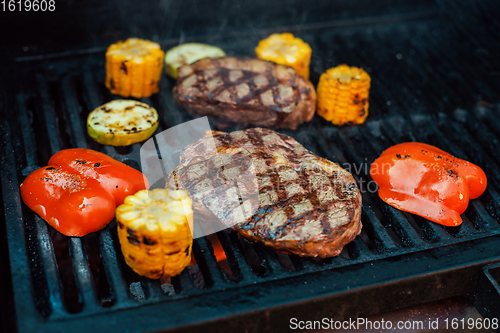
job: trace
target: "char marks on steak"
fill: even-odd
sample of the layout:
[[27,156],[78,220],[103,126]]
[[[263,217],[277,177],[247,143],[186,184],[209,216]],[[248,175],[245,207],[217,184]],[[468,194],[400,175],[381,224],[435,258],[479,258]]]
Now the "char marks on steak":
[[[170,173],[167,183],[169,189],[186,189],[194,202],[195,217],[212,213],[218,217],[222,223],[233,228],[245,237],[253,241],[260,242],[281,252],[298,255],[324,258],[338,255],[344,246],[355,238],[361,232],[361,195],[351,174],[336,164],[313,154],[292,138],[268,129],[256,128],[228,133],[211,131],[203,138],[187,146],[181,154],[180,165]],[[237,183],[238,176],[248,171],[249,166],[245,161],[245,157],[250,160],[255,182],[247,181]],[[253,205],[249,201],[253,190],[257,199]],[[216,149],[208,148],[215,143]]]
[[313,85],[307,80],[297,74],[293,68],[258,59],[248,58],[223,57],[215,59],[206,58],[180,68],[177,83],[173,90],[174,100],[178,106],[190,113],[199,116],[210,116],[217,122],[221,124],[236,124],[244,126],[255,126],[273,128],[285,128],[296,129],[299,124],[310,121],[314,114],[316,103],[316,94]]

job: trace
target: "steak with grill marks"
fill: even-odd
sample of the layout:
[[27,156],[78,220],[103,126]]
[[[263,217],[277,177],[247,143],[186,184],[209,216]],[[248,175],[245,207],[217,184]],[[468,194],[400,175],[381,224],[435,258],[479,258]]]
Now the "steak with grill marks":
[[258,59],[249,58],[223,57],[215,59],[206,58],[180,68],[177,83],[173,90],[174,99],[177,105],[189,113],[199,116],[210,116],[218,123],[222,125],[229,124],[275,128],[285,128],[296,129],[299,124],[310,121],[314,114],[316,103],[316,95],[314,87],[309,81],[298,75],[293,68]]
[[[292,138],[268,129],[256,128],[228,133],[211,131],[203,138],[185,147],[180,158],[180,165],[170,173],[167,182],[167,188],[187,190],[193,201],[195,217],[212,214],[219,218],[222,223],[231,227],[250,240],[262,243],[284,253],[324,258],[338,255],[344,246],[355,238],[361,232],[361,195],[351,174],[336,164],[313,154]],[[251,168],[256,180],[237,183],[238,176],[248,171]],[[247,201],[253,190],[258,200],[253,205]],[[216,149],[209,149],[215,143]],[[251,161],[251,167],[244,161]],[[250,213],[245,215],[242,211]]]

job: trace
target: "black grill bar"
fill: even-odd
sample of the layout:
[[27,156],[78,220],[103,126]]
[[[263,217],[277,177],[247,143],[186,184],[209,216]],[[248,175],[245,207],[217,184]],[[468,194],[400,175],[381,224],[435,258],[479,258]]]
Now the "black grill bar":
[[[26,176],[33,171],[37,167],[37,163],[36,150],[33,137],[33,132],[30,130],[31,126],[28,117],[28,113],[26,105],[26,100],[27,96],[22,92],[17,95],[17,105],[19,112],[19,116],[22,134],[23,142],[27,143],[25,149],[25,156],[28,169],[23,170],[23,175]],[[28,168],[31,166],[33,168]]]
[[164,297],[160,288],[160,284],[156,281],[152,281],[148,279],[141,279],[141,281],[143,285],[147,286],[148,297],[148,301],[151,302],[155,302],[159,301]]
[[257,247],[257,253],[261,256],[262,260],[265,265],[276,278],[279,278],[288,275],[288,269],[284,267],[275,251],[273,251],[267,247],[258,245]]
[[58,269],[53,246],[48,230],[47,223],[37,216],[35,216],[36,229],[38,234],[39,248],[47,280],[48,298],[52,307],[52,311],[51,316],[56,317],[63,317],[69,313],[64,306],[64,300],[62,286],[60,282],[60,277]]
[[[452,117],[459,123],[466,128],[469,133],[474,136],[474,140],[477,142],[486,150],[489,157],[495,159],[496,164],[500,164],[500,156],[495,154],[496,144],[494,144],[498,142],[498,138],[495,135],[489,128],[488,123],[485,123],[483,119],[470,114],[470,113],[462,109],[456,109]],[[474,132],[480,133],[479,135]],[[498,125],[497,128],[500,128]]]
[[[32,213],[36,227],[38,238],[39,250],[46,276],[47,283],[48,297],[51,307],[52,316],[57,317],[67,315],[67,311],[64,307],[64,298],[52,242],[50,238],[46,222]],[[25,143],[25,147],[27,166],[23,172],[26,175],[33,171],[39,166],[35,152],[35,143],[28,118],[28,113],[25,102],[25,95],[20,93],[17,97],[23,139]]]
[[61,150],[62,146],[58,127],[56,123],[57,118],[54,109],[53,102],[49,95],[49,88],[45,77],[40,74],[36,74],[36,79],[38,84],[42,111],[45,124],[46,133],[49,139],[49,142],[51,155]]
[[[92,281],[92,276],[80,238],[68,237],[68,244],[76,285],[84,307],[84,311],[91,311],[97,303],[96,296],[95,287]],[[42,101],[42,105],[47,131],[51,144],[51,155],[62,149],[61,134],[55,120],[63,121],[56,114],[54,107],[54,101],[50,101],[48,84],[43,76],[37,75],[38,86],[40,87],[40,93]],[[68,108],[68,110],[76,110],[73,108]]]
[[217,235],[223,248],[226,255],[231,262],[234,262],[235,270],[237,270],[239,280],[250,279],[256,279],[255,275],[245,260],[243,252],[240,246],[233,246],[233,244],[239,245],[233,237],[232,241],[226,231],[222,231],[217,233]]
[[119,307],[122,306],[128,306],[130,305],[128,293],[128,286],[124,279],[117,261],[117,255],[113,240],[109,229],[105,228],[98,234],[100,249],[99,247],[100,256],[108,278],[109,283],[112,289],[112,294],[115,301],[115,306]]
[[224,274],[221,269],[218,265],[217,262],[212,245],[210,243],[205,237],[200,237],[194,241],[192,250],[195,258],[202,273],[206,283],[214,289],[218,289],[222,288],[227,287],[227,283],[225,280]]
[[396,250],[397,246],[391,237],[387,234],[385,229],[382,225],[380,221],[375,215],[373,211],[370,206],[363,205],[363,217],[362,221],[370,221],[364,224],[364,228],[370,228],[371,230],[370,234],[374,242],[377,246],[377,250],[380,252],[387,251],[391,251]]
[[97,300],[95,286],[92,280],[92,276],[90,271],[88,262],[83,247],[81,238],[73,237],[68,238],[70,256],[72,260],[73,269],[78,290],[84,307],[83,309],[83,313],[92,312],[99,304]]
[[198,290],[194,284],[190,276],[189,269],[185,269],[178,277],[173,278],[174,282],[176,280],[180,287],[182,293],[190,295],[196,295],[197,290]]
[[66,76],[62,81],[61,88],[64,101],[64,108],[66,112],[67,117],[71,132],[71,137],[73,147],[87,148],[86,134],[84,131],[86,127],[82,122],[80,114],[79,116],[80,107],[77,102],[78,101],[70,77]]
[[[2,130],[3,138],[0,142],[0,146],[6,154],[2,154],[0,166],[0,178],[2,186],[2,194],[5,201],[5,217],[9,224],[6,231],[9,240],[8,247],[13,286],[12,287],[13,295],[31,295],[33,283],[27,258],[28,258],[25,234],[24,221],[21,206],[21,202],[17,177],[15,170],[12,166],[16,163],[12,152],[13,148],[11,142],[12,134],[9,122],[0,122],[0,127]],[[16,310],[14,316],[26,315],[28,319],[24,321],[18,321],[17,326],[20,330],[28,331],[30,327],[34,327],[34,322],[40,319],[40,315],[37,311],[34,302],[13,302]],[[5,105],[1,102],[0,106],[6,111]],[[24,283],[15,283],[21,281]]]

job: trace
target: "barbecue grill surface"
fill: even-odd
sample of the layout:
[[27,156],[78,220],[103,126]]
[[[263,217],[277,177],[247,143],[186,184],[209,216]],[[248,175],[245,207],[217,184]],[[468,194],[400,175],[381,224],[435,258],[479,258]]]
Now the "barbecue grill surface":
[[[29,34],[24,30],[5,37],[1,58],[7,65],[1,69],[0,96],[0,139],[1,229],[2,271],[3,327],[6,331],[37,332],[69,331],[76,332],[121,330],[133,332],[168,330],[183,332],[207,331],[228,332],[288,331],[290,317],[313,321],[326,317],[341,320],[375,314],[407,306],[458,296],[473,301],[483,316],[498,317],[500,295],[487,292],[497,277],[498,268],[482,269],[500,260],[500,175],[498,145],[500,139],[499,24],[498,7],[494,2],[442,1],[434,2],[356,1],[269,3],[259,1],[230,3],[223,1],[215,3],[196,1],[191,8],[174,1],[160,1],[135,12],[131,2],[100,4],[95,2],[63,4],[52,16],[29,14],[34,23]],[[115,221],[102,231],[80,238],[62,237],[21,202],[19,186],[30,172],[46,164],[51,155],[64,148],[83,147],[98,150],[138,169],[140,144],[122,148],[98,145],[86,133],[86,115],[96,107],[116,98],[104,86],[104,52],[108,44],[133,35],[158,41],[165,50],[181,42],[204,42],[220,46],[229,55],[252,56],[259,40],[278,31],[291,31],[312,46],[311,81],[315,86],[322,71],[341,63],[362,67],[372,76],[369,116],[364,125],[335,127],[318,116],[295,131],[281,130],[318,155],[338,163],[353,173],[363,193],[362,234],[346,246],[341,256],[322,260],[275,254],[273,250],[249,243],[228,230],[217,234],[228,260],[218,264],[209,238],[195,239],[193,251],[197,264],[169,282],[144,279],[134,274],[125,264],[117,240]],[[380,200],[368,172],[370,163],[387,147],[405,141],[423,141],[482,167],[488,177],[488,189],[478,200],[471,200],[460,227],[445,227],[390,207]],[[175,81],[163,76],[160,93],[141,100],[159,110],[160,118],[159,132],[194,118],[176,107],[171,92]],[[19,12],[0,23],[0,28],[21,26]]]

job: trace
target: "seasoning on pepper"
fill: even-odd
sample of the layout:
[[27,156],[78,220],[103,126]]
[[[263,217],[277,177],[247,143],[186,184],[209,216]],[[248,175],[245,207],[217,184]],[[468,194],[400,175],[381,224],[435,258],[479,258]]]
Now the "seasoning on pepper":
[[102,153],[88,149],[76,148],[61,151],[52,156],[47,166],[36,170],[29,175],[21,185],[21,195],[27,206],[58,231],[67,236],[83,236],[103,228],[113,219],[116,207],[124,202],[125,197],[147,187],[147,181],[142,173]]
[[411,142],[395,145],[386,150],[371,164],[370,175],[379,187],[379,195],[382,200],[394,207],[423,217],[446,226],[459,226],[462,222],[460,215],[466,210],[469,200],[477,198],[485,191],[487,183],[486,175],[481,168],[467,161],[455,157],[433,146],[424,143]]

